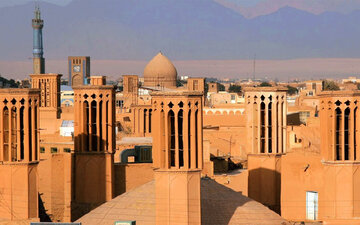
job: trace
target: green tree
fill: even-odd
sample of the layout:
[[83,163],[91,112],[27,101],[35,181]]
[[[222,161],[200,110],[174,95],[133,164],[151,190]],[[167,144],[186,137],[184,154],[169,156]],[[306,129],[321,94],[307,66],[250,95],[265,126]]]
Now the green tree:
[[325,91],[335,91],[340,90],[339,86],[333,81],[325,80],[323,84],[323,87]]
[[271,87],[272,85],[270,83],[266,82],[263,82],[258,86],[263,87]]
[[298,89],[292,86],[288,85],[287,84],[288,91],[286,92],[290,95],[293,95],[298,93]]
[[229,92],[232,93],[240,93],[242,89],[241,86],[237,85],[231,85],[229,88]]
[[225,91],[225,86],[222,84],[218,83],[219,87],[219,91]]
[[185,85],[184,84],[188,83],[187,82],[183,80],[177,79],[176,84],[177,87],[181,87]]
[[63,78],[60,82],[61,85],[68,85],[68,80],[63,80]]
[[206,94],[208,92],[209,86],[207,82],[206,81],[205,79],[205,83],[204,90]]
[[14,79],[10,79],[9,82],[11,88],[17,88],[18,86],[15,80]]

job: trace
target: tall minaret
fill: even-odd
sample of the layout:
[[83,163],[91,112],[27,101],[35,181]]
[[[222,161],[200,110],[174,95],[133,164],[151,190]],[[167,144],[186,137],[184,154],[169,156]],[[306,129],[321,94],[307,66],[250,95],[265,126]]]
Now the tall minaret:
[[33,33],[33,73],[36,74],[44,74],[45,72],[45,60],[43,57],[43,44],[42,35],[43,21],[41,17],[40,9],[38,5],[36,5],[35,10],[35,17],[32,21]]

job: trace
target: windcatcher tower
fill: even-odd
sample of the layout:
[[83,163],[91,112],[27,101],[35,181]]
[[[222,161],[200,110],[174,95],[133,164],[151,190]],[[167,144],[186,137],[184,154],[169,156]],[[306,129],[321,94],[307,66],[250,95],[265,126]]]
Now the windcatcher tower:
[[248,144],[249,152],[253,154],[259,154],[263,153],[268,154],[281,154],[286,152],[286,125],[287,103],[286,99],[287,88],[279,87],[257,87],[253,88],[245,88],[247,121],[248,133]]
[[0,93],[0,175],[1,179],[0,184],[0,219],[11,220],[25,220],[38,218],[38,175],[37,168],[39,160],[39,134],[38,130],[39,124],[39,90],[35,89],[1,89]]
[[[58,119],[60,118],[60,90],[61,74],[55,74],[50,73],[50,74],[30,74],[32,88],[40,89],[40,100],[39,104],[41,113],[41,118]],[[46,126],[46,125],[41,124],[41,127]]]
[[[113,199],[113,155],[115,148],[115,91],[113,86],[105,86],[86,85],[74,87],[75,113],[74,127],[75,143],[74,166],[74,176],[73,211],[72,215],[73,219],[77,219],[81,214],[81,209],[90,210],[107,201]],[[80,209],[80,211],[75,210]]]
[[247,139],[248,159],[248,169],[249,173],[248,182],[249,197],[260,202],[276,212],[280,213],[280,199],[281,177],[281,156],[286,153],[286,126],[287,122],[286,118],[287,112],[287,88],[281,87],[255,87],[245,89],[245,96],[247,124],[248,135]]
[[[325,91],[319,94],[320,100],[321,153],[324,168],[322,178],[325,187],[323,193],[319,193],[319,218],[323,218],[327,216],[328,220],[351,219],[357,219],[360,217],[360,169],[360,112],[359,108],[360,98],[360,91]],[[358,219],[355,223],[351,220],[345,224],[358,224]],[[344,224],[344,222],[336,224]]]
[[125,106],[128,107],[130,107],[130,105],[137,105],[137,101],[139,86],[139,79],[137,75],[123,75],[123,93],[125,98],[128,99],[129,105]]
[[195,91],[202,92],[203,96],[203,104],[205,104],[205,78],[188,78],[187,81],[187,89],[190,91]]
[[40,9],[38,5],[36,5],[35,10],[35,15],[33,20],[32,18],[33,36],[33,73],[36,74],[44,74],[45,72],[45,60],[43,57],[43,43],[42,30],[44,23],[44,22],[41,18],[41,14]]
[[153,122],[157,125],[153,132],[153,160],[155,169],[156,195],[156,224],[160,225],[181,224],[201,224],[201,209],[200,184],[201,170],[203,166],[202,140],[202,93],[191,91],[174,91],[170,92],[152,92],[152,106],[154,118]]

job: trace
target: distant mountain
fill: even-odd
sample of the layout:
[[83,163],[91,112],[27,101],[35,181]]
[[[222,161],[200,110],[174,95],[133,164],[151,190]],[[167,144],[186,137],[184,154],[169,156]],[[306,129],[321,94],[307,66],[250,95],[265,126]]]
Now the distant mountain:
[[[270,59],[282,59],[308,57],[360,57],[360,47],[359,43],[360,33],[360,12],[356,11],[350,14],[328,13],[316,15],[289,7],[282,8],[273,14],[247,19],[240,14],[212,0],[100,0],[73,0],[69,5],[61,6],[41,2],[41,11],[45,21],[44,34],[45,57],[52,59],[63,59],[70,55],[89,55],[97,59],[117,59],[148,60],[160,50],[172,59],[179,60],[210,59],[250,59],[256,52],[257,58]],[[32,35],[31,20],[33,16],[33,3],[19,6],[0,8],[0,60],[25,60],[32,56]]]
[[355,10],[360,9],[360,0],[296,0],[214,0],[217,2],[242,14],[247,18],[254,18],[261,15],[267,15],[273,13],[283,7],[288,6],[309,12],[315,14],[320,14],[326,12],[330,12],[349,13]]

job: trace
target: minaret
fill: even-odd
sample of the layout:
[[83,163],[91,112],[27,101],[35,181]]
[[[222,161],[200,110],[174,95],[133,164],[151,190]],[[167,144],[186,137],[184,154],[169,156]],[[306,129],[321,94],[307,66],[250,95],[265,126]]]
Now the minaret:
[[38,5],[36,5],[35,10],[35,16],[33,20],[32,18],[33,36],[33,73],[36,74],[44,74],[45,72],[45,60],[43,57],[43,44],[42,35],[43,21],[41,18],[41,14],[40,9]]

